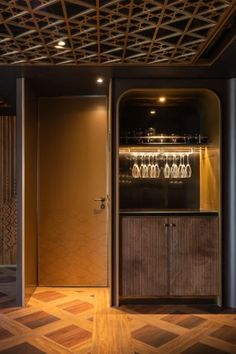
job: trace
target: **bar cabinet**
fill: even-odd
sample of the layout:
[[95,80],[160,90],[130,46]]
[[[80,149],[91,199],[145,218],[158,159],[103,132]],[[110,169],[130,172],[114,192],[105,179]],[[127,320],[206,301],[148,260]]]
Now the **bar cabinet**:
[[183,301],[221,303],[221,234],[220,230],[221,220],[220,195],[220,110],[218,98],[208,90],[132,90],[123,96],[119,105],[118,152],[119,178],[118,182],[119,228],[117,239],[118,249],[118,274],[119,304],[129,301],[141,302],[145,299],[155,301]]

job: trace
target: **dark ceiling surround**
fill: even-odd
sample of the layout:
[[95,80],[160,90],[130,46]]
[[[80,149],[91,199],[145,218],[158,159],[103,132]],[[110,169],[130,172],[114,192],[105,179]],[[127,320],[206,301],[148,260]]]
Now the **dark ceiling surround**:
[[[147,1],[135,0],[48,0],[1,0],[0,5],[0,65],[29,65],[106,65],[110,66],[123,65],[178,66],[209,65],[214,62],[215,58],[223,53],[225,47],[234,40],[235,32],[235,20],[236,5],[235,0],[151,0]],[[65,41],[65,46],[58,47],[58,41]]]

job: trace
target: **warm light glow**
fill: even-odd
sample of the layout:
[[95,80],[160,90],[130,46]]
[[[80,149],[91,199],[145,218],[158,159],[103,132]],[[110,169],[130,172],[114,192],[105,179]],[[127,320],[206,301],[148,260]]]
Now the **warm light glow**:
[[97,83],[101,84],[99,83],[103,83],[104,79],[103,81],[103,78],[99,77],[98,79],[97,77],[97,81],[96,79]]
[[64,49],[64,48],[66,44],[66,42],[62,40],[58,41],[57,45],[53,46],[57,49]]
[[150,114],[153,115],[155,115],[156,114],[156,110],[150,110]]
[[159,97],[158,101],[159,99],[159,102],[163,103],[167,100],[166,99],[164,96],[160,96],[162,97]]
[[58,46],[62,46],[62,47],[66,45],[66,43],[62,40],[58,42]]

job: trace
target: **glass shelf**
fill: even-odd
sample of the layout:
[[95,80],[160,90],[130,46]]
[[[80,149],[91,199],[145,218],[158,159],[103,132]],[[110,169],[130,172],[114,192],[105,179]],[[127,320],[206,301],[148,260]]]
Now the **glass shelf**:
[[207,145],[209,139],[205,136],[200,135],[178,135],[170,134],[172,135],[160,134],[162,135],[136,136],[121,136],[120,139],[120,145],[122,146],[133,145],[137,146],[154,145],[160,146],[167,145],[172,145],[177,146],[181,145],[192,146]]

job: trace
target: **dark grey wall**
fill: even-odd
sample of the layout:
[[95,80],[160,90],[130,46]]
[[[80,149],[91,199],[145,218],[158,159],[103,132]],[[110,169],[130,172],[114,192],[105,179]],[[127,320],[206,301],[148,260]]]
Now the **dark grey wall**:
[[24,243],[24,126],[25,120],[24,116],[25,96],[25,87],[23,78],[18,78],[16,81],[16,91],[17,95],[16,100],[17,113],[16,117],[17,123],[17,150],[16,154],[17,182],[17,187],[16,185],[17,193],[17,244],[16,242],[17,250],[17,267],[16,272],[17,294],[16,298],[17,306],[23,306],[24,304]]
[[224,304],[227,306],[236,308],[236,78],[228,80],[228,85],[227,110],[226,108],[227,113],[223,122],[224,141],[223,142],[223,219],[223,294]]

